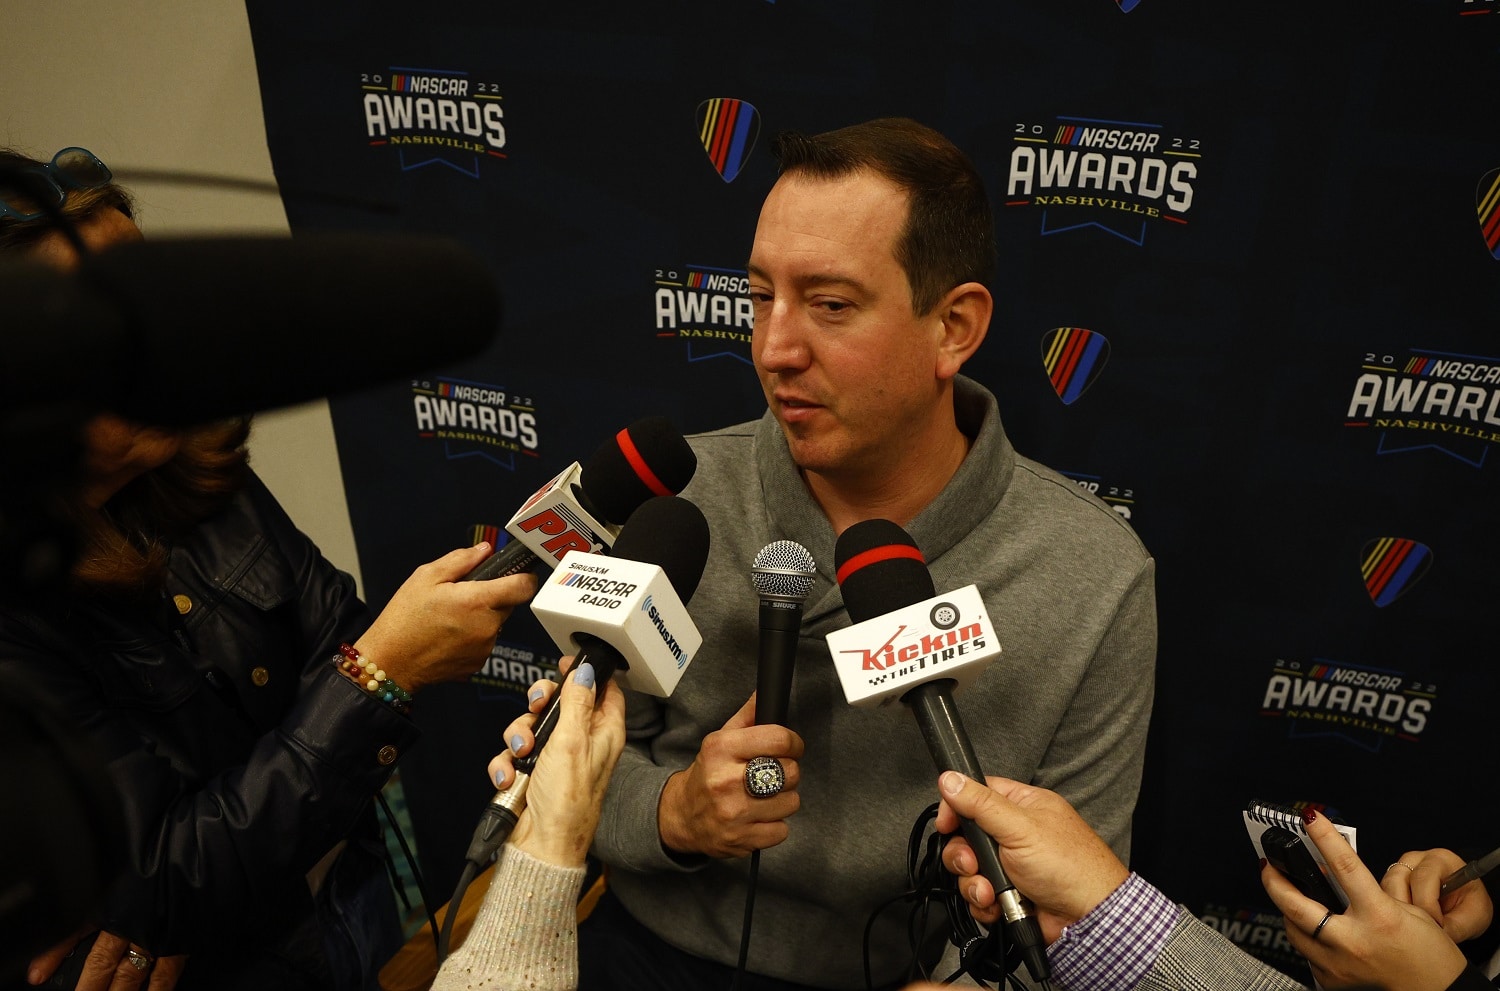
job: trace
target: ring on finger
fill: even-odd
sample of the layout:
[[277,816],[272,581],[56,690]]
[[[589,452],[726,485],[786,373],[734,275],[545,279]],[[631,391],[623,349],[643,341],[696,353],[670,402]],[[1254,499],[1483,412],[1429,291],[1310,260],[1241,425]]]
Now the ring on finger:
[[1387,873],[1398,866],[1414,872],[1415,868],[1403,861],[1398,860],[1390,865],[1386,869]]
[[779,794],[785,786],[786,782],[785,770],[778,758],[766,756],[752,758],[747,762],[744,774],[745,789],[750,796],[756,798],[768,798]]
[[149,970],[153,965],[156,960],[148,954],[133,948],[128,948],[125,954],[125,957],[129,963],[139,971],[143,972]]
[[1320,933],[1333,914],[1332,910],[1328,910],[1325,915],[1312,932],[1311,935],[1314,940],[1318,939]]

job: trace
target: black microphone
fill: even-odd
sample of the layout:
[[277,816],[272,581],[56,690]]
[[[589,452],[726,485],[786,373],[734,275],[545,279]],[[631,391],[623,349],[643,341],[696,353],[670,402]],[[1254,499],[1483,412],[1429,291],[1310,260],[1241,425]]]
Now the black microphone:
[[[660,567],[680,603],[687,603],[700,582],[708,554],[709,536],[707,521],[696,505],[675,495],[649,499],[630,515],[611,551],[610,560],[633,561]],[[642,659],[645,664],[669,668],[674,676],[686,661],[662,642],[668,631],[662,625],[644,622],[620,629],[618,644],[588,633],[574,633],[570,639],[578,643],[575,665],[590,662],[595,669],[597,697],[602,698],[608,680],[619,671],[624,677],[632,667],[624,655],[628,653]],[[474,834],[466,859],[475,864],[484,864],[505,839],[523,809],[527,780],[559,718],[561,693],[556,692],[533,726],[534,743],[531,752],[515,761],[516,778],[507,789],[496,793]],[[599,606],[579,607],[581,614]]]
[[[462,580],[484,580],[527,572],[544,558],[552,566],[569,550],[607,549],[614,531],[650,498],[674,495],[689,483],[696,469],[696,455],[667,418],[658,416],[637,420],[603,443],[581,467],[576,463],[530,498],[507,528],[514,539],[471,570]],[[523,539],[531,534],[541,538],[542,556]],[[557,484],[556,499],[539,505],[540,498]],[[609,533],[599,533],[586,519],[604,524]],[[533,514],[522,516],[531,506],[539,506]],[[576,482],[567,481],[576,468]]]
[[[936,593],[925,559],[909,535],[892,521],[876,519],[856,523],[839,536],[835,549],[837,577],[851,622],[858,624],[935,597]],[[914,713],[932,758],[940,769],[957,771],[983,784],[985,777],[951,696],[955,679],[942,676],[936,664],[931,673],[899,697]],[[997,843],[972,820],[961,819],[962,832],[974,852],[982,875],[992,884],[1009,937],[1020,952],[1034,981],[1047,981],[1051,973],[1039,925],[1029,913],[1001,865]],[[932,610],[937,616],[946,604],[940,603]]]
[[811,590],[815,573],[815,562],[806,548],[794,541],[780,540],[767,545],[754,557],[750,577],[760,597],[759,622],[760,629],[755,723],[785,725],[789,708],[790,692],[799,638],[804,602]]
[[[64,273],[21,260],[0,263],[0,296],[7,300],[5,356],[0,362],[0,410],[56,397],[59,373],[68,375],[68,394],[136,420],[161,425],[196,424],[359,389],[478,354],[493,341],[500,326],[501,304],[493,275],[475,252],[452,239],[412,235],[322,232],[288,237],[154,239],[122,244],[83,257],[75,271]],[[443,319],[431,319],[440,305]]]
[[[755,724],[786,724],[804,602],[811,589],[815,573],[815,562],[806,548],[794,541],[780,540],[767,545],[756,554],[751,567],[751,580],[760,597],[759,614],[760,629]],[[761,850],[751,852],[740,953],[732,991],[738,991],[747,959]]]

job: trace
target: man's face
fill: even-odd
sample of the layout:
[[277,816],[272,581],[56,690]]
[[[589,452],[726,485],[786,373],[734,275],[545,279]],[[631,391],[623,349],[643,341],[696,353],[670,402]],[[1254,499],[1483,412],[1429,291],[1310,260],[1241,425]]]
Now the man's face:
[[801,469],[831,476],[876,471],[897,461],[905,444],[920,442],[938,404],[940,384],[935,370],[943,326],[939,307],[929,317],[914,316],[906,274],[894,255],[895,240],[908,214],[908,193],[873,172],[829,180],[789,174],[777,181],[760,214],[749,265],[749,286],[755,314],[751,353],[769,406],[783,428],[794,459]]

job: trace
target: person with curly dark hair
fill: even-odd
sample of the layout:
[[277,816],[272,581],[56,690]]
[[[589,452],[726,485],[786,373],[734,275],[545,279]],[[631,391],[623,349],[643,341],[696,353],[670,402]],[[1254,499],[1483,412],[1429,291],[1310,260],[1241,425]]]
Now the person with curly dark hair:
[[[90,415],[81,430],[79,474],[58,508],[79,533],[81,546],[65,588],[0,605],[0,678],[63,713],[99,755],[118,792],[124,823],[124,861],[87,931],[33,960],[27,979],[83,989],[375,988],[379,968],[402,938],[373,800],[420,733],[409,716],[413,697],[429,684],[466,678],[486,661],[502,621],[535,590],[531,576],[460,582],[491,550],[486,543],[454,551],[416,569],[373,621],[348,575],[333,567],[289,518],[247,463],[248,418],[181,429],[138,423],[103,409]],[[0,151],[0,257],[20,256],[68,269],[80,255],[141,238],[132,201],[96,155],[70,147],[47,161]]]

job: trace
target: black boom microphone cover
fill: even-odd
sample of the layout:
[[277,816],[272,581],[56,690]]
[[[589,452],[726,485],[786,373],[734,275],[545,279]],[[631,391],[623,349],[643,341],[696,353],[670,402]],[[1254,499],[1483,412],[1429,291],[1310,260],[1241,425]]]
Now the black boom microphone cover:
[[475,355],[496,337],[502,308],[494,278],[476,253],[452,239],[400,234],[321,232],[292,237],[157,239],[120,245],[83,259],[74,277],[78,291],[119,316],[124,362],[115,399],[102,404],[136,420],[167,425],[194,423],[281,406],[366,387]]

